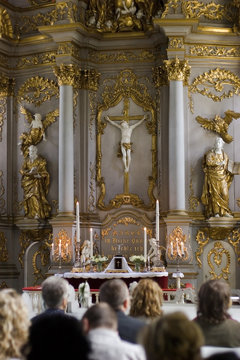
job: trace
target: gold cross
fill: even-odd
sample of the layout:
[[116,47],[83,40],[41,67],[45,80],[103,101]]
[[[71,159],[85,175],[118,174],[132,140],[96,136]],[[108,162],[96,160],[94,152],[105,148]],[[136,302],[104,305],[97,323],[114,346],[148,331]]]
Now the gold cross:
[[123,110],[122,112],[123,116],[109,116],[110,120],[115,121],[126,121],[128,124],[130,120],[141,120],[143,117],[143,115],[134,115],[130,116],[129,113],[129,107],[130,103],[129,102],[129,98],[124,98],[124,103]]

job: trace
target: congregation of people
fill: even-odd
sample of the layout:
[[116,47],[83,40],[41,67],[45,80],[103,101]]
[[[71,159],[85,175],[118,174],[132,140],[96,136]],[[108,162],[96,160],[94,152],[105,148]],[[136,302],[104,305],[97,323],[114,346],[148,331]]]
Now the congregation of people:
[[130,294],[124,281],[117,279],[108,280],[101,285],[99,293],[100,302],[92,305],[84,312],[81,320],[66,311],[68,302],[69,290],[68,282],[64,278],[52,276],[42,282],[42,299],[46,310],[30,319],[27,306],[22,296],[13,289],[1,289],[0,294],[0,360],[14,359],[35,360],[75,359],[88,360],[199,360],[203,359],[214,360],[237,360],[240,352],[240,323],[230,317],[228,310],[231,304],[230,289],[228,283],[223,280],[210,280],[202,284],[198,293],[197,315],[195,319],[190,319],[182,312],[165,313],[163,309],[163,292],[156,281],[149,279],[141,279]]

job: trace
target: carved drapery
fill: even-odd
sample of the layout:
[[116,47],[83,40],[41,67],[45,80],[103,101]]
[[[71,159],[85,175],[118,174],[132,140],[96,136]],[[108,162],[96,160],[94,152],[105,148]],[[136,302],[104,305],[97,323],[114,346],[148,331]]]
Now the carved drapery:
[[[102,96],[103,102],[98,106],[97,119],[97,162],[96,167],[97,171],[97,184],[100,189],[100,195],[97,201],[97,207],[103,210],[108,210],[114,208],[118,208],[126,204],[141,208],[148,210],[154,209],[155,205],[155,199],[153,192],[157,176],[157,148],[156,125],[156,105],[149,94],[145,85],[139,83],[135,74],[130,70],[122,70],[120,73],[113,86],[106,86]],[[143,200],[140,199],[138,195],[128,193],[118,194],[106,205],[104,201],[106,193],[105,181],[102,175],[101,165],[102,161],[101,136],[103,135],[106,125],[101,118],[103,112],[117,105],[123,100],[127,103],[131,98],[134,103],[151,113],[151,119],[146,124],[149,133],[152,137],[152,173],[149,177],[148,192],[148,196],[150,201],[149,205],[144,204]],[[125,177],[125,183],[126,181],[126,175]]]

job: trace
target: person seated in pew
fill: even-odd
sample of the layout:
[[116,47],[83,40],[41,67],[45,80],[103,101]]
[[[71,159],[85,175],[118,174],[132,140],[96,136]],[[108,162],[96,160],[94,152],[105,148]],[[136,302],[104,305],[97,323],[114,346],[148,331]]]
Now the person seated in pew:
[[59,312],[55,311],[49,316],[43,316],[41,317],[31,325],[30,330],[29,340],[25,350],[26,356],[26,360],[87,360],[90,352],[90,346],[88,341],[82,331],[82,327],[80,321],[74,317],[69,315],[63,315]]
[[137,336],[140,330],[146,325],[144,321],[132,317],[127,315],[128,311],[130,307],[130,297],[128,288],[124,281],[120,279],[112,279],[105,282],[101,285],[99,294],[100,302],[105,302],[109,304],[117,314],[118,322],[118,331],[121,339],[133,343],[137,343]]
[[52,276],[43,281],[42,286],[42,295],[44,306],[46,310],[40,314],[36,316],[31,319],[32,323],[33,323],[46,316],[51,316],[56,313],[63,315],[68,316],[65,312],[67,307],[68,299],[68,289],[69,285],[67,280],[54,276]]
[[201,360],[201,356],[200,349],[203,344],[203,336],[200,329],[197,324],[187,318],[186,315],[180,312],[175,312],[163,316],[162,318],[152,321],[143,331],[140,335],[140,342],[144,347],[146,354],[147,360]]
[[14,358],[16,360],[22,358],[22,349],[25,345],[28,339],[29,329],[30,323],[28,311],[26,306],[20,294],[19,294],[13,289],[2,289],[0,292],[0,360],[12,359]]
[[136,317],[148,322],[152,320],[157,317],[162,317],[162,312],[163,294],[161,289],[157,282],[151,279],[141,279],[138,284],[135,288],[132,295],[130,313],[131,316]]
[[116,312],[106,303],[101,302],[89,308],[83,316],[82,321],[83,332],[86,334],[91,346],[91,352],[89,356],[89,360],[145,360],[145,356],[144,349],[139,345],[130,343],[121,339],[117,331],[117,326],[118,324]]
[[240,323],[237,321],[232,319],[228,312],[228,310],[231,304],[230,293],[230,288],[227,282],[222,279],[210,280],[202,284],[198,293],[198,305],[197,316],[194,320],[200,327],[203,333],[205,340],[205,345],[223,347],[240,347]]

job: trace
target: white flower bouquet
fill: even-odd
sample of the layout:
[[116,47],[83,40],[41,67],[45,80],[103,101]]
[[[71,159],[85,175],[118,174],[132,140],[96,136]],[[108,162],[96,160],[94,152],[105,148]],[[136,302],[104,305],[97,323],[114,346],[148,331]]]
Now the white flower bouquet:
[[96,255],[92,257],[91,259],[94,263],[98,264],[96,263],[102,263],[108,261],[108,257],[99,255]]
[[144,263],[145,260],[143,255],[134,255],[130,257],[129,260],[133,263],[137,263],[141,264]]

